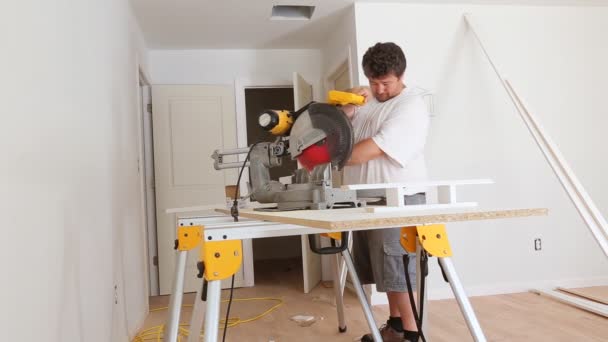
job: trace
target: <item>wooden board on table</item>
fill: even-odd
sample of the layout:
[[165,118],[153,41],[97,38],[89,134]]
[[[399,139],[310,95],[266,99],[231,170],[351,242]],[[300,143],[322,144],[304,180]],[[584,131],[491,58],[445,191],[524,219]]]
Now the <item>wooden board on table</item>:
[[[254,211],[253,209],[244,209],[239,211],[239,216],[260,220],[333,230],[340,230],[387,227],[395,227],[465,221],[514,218],[547,215],[548,211],[546,208],[513,209],[503,210],[484,210],[477,208],[457,208],[413,211],[367,212],[365,208],[353,208],[349,209],[306,210],[275,212]],[[228,209],[216,209],[220,213],[230,214]]]
[[581,297],[603,304],[608,305],[608,286],[593,286],[595,287],[578,288],[566,289],[568,288],[558,287],[558,290]]

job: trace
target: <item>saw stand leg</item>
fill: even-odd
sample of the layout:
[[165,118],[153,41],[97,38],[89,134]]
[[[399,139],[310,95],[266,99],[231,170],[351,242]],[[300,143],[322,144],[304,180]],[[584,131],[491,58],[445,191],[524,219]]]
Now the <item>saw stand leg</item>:
[[[483,332],[472,307],[461,283],[451,259],[452,253],[445,228],[443,224],[432,225],[409,227],[402,228],[401,233],[401,244],[405,250],[411,253],[416,252],[418,245],[418,257],[420,254],[420,246],[431,256],[436,256],[454,294],[472,336],[476,342],[485,342],[486,338]],[[418,308],[421,303],[426,301],[426,292],[423,298],[419,292]],[[426,314],[421,317],[422,331],[425,332],[424,323]],[[416,284],[420,284],[419,280]]]
[[[346,263],[341,254],[337,252],[332,255],[331,259],[333,274],[333,286],[338,318],[338,329],[340,333],[346,332],[347,328],[344,313],[344,305],[343,296],[347,273]],[[322,236],[330,238],[332,248],[336,248],[336,241],[341,240],[341,233],[325,233],[320,235]],[[348,251],[348,244],[353,233],[348,232],[348,238],[346,242],[346,247]]]
[[[374,341],[382,342],[382,338],[376,324],[371,308],[357,274],[355,268],[348,246],[350,232],[344,232],[340,233],[325,233],[321,235],[332,239],[332,247],[317,248],[313,235],[309,235],[309,243],[312,251],[319,254],[333,254],[335,258],[333,267],[334,269],[334,288],[338,318],[338,329],[342,334],[347,329],[344,316],[343,289],[342,274],[339,265],[338,253],[342,255],[342,258],[346,267],[346,271],[350,277],[361,305]],[[341,240],[341,245],[337,248],[334,241]]]
[[[177,342],[179,330],[179,321],[182,302],[183,287],[187,252],[201,245],[199,276],[204,277],[203,286],[198,290],[190,326],[189,342],[199,341],[201,327],[203,318],[202,312],[204,311],[204,342],[217,342],[219,331],[221,295],[221,280],[231,277],[238,271],[242,262],[242,245],[240,240],[206,241],[202,239],[204,227],[200,226],[192,226],[188,227],[179,227],[177,235],[176,248],[179,251],[172,296],[171,295],[169,320],[166,325],[166,333],[163,339],[168,342]],[[207,300],[206,306],[200,302]]]
[[[204,321],[204,316],[206,311],[207,291],[207,286],[206,280],[202,279],[201,284],[197,290],[196,296],[194,300],[194,304],[192,312],[191,319],[189,327],[189,333],[187,342],[200,342],[200,333],[202,329]],[[202,271],[199,275],[199,278],[202,278]],[[198,265],[203,265],[200,261]]]
[[340,333],[346,332],[347,328],[345,321],[344,311],[343,290],[340,275],[341,274],[340,269],[341,260],[339,254],[334,254],[331,259],[332,261],[333,275],[334,279],[333,282],[334,294],[336,303],[338,318],[338,329]]

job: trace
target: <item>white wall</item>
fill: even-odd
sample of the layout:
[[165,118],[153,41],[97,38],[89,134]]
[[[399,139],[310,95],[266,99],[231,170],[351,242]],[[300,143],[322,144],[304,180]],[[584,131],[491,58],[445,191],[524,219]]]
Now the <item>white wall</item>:
[[[406,82],[436,90],[435,109],[437,116],[433,118],[427,152],[431,179],[448,179],[490,177],[498,184],[465,190],[463,200],[476,200],[487,208],[547,207],[550,211],[549,217],[509,220],[448,224],[451,243],[455,252],[454,260],[466,288],[473,294],[524,291],[532,287],[546,285],[587,285],[608,283],[608,263],[531,138],[464,22],[462,13],[472,13],[492,55],[551,135],[604,215],[608,216],[608,155],[603,151],[608,120],[605,93],[608,88],[608,46],[608,7],[556,7],[376,4],[356,4],[357,47],[359,57],[376,41],[394,41],[403,48],[408,59]],[[434,267],[430,291],[434,297],[447,295],[449,291]],[[543,251],[533,251],[533,238],[543,238]],[[360,80],[366,80],[360,69]]]
[[[351,6],[341,17],[327,35],[327,38],[321,51],[322,57],[322,82],[326,83],[328,77],[338,69],[344,61],[348,61],[350,65],[352,84],[359,84],[357,69],[358,62],[357,54],[355,17],[354,6]],[[331,90],[324,87],[325,91]]]
[[149,54],[150,71],[153,84],[228,84],[233,85],[236,79],[263,80],[272,78],[282,80],[284,84],[292,84],[292,73],[297,70],[313,87],[315,99],[321,98],[320,79],[320,64],[321,56],[320,51],[307,49],[299,50],[234,50],[151,50]]
[[[0,97],[2,120],[0,127],[0,224],[3,233],[0,257],[3,272],[0,299],[4,306],[0,318],[3,341],[128,341],[141,325],[146,314],[146,294],[143,226],[141,221],[137,167],[136,59],[146,63],[141,41],[133,24],[128,1],[110,0],[106,1],[26,1],[12,2],[0,12],[0,43],[2,47]],[[114,283],[119,285],[116,305],[114,291]]]

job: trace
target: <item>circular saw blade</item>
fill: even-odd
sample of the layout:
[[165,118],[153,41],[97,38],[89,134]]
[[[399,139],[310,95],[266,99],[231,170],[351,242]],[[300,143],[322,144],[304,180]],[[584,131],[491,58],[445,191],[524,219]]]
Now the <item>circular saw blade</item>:
[[352,150],[354,143],[354,137],[352,125],[350,121],[342,111],[335,106],[323,103],[315,103],[310,105],[308,111],[313,128],[322,130],[326,135],[326,145],[329,151],[332,164],[341,170],[351,156]]

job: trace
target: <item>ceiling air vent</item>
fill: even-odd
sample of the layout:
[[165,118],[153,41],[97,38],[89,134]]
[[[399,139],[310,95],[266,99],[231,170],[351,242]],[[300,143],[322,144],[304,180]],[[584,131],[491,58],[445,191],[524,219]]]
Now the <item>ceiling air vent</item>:
[[273,5],[272,11],[271,20],[310,20],[314,12],[315,6],[286,5]]

